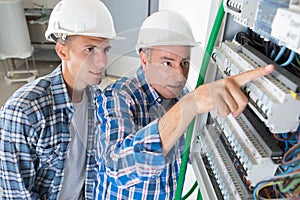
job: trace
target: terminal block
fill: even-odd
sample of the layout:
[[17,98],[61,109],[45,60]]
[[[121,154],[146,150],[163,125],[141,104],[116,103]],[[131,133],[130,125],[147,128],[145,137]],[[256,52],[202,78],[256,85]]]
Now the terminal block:
[[[296,131],[299,125],[300,102],[295,95],[295,92],[289,87],[271,75],[266,76],[255,79],[241,88],[249,98],[249,105],[260,119],[264,122],[271,132],[279,133],[283,133]],[[214,59],[217,66],[223,77],[235,75],[240,73],[260,67],[257,62],[254,62],[247,54],[247,52],[240,43],[226,41],[220,44],[222,45],[214,50]]]
[[203,144],[202,161],[206,167],[206,172],[209,176],[210,182],[214,189],[216,199],[228,199],[232,200],[243,199],[252,199],[253,193],[253,187],[259,182],[263,180],[274,176],[278,167],[277,163],[273,161],[270,155],[264,148],[261,142],[243,121],[242,119],[234,119],[232,116],[225,119],[213,114],[211,115],[215,123],[206,125],[200,137],[199,137]]
[[[274,162],[271,154],[266,149],[267,146],[263,144],[265,142],[253,130],[252,126],[250,124],[246,124],[243,118],[239,117],[235,118],[231,115],[225,118],[219,116],[219,115],[211,113],[212,116],[217,124],[221,130],[221,139],[222,143],[226,150],[226,151],[239,174],[240,178],[248,181],[249,185],[254,186],[262,180],[272,177],[275,173],[278,166],[278,162]],[[274,136],[270,135],[268,136],[272,138]],[[263,170],[268,168],[268,171]]]
[[203,162],[206,167],[207,172],[210,178],[210,181],[213,186],[215,194],[215,199],[233,200],[243,199],[247,199],[251,195],[241,186],[243,185],[236,173],[234,168],[232,167],[231,162],[227,155],[224,147],[220,141],[215,141],[215,138],[219,136],[220,132],[215,127],[211,125],[207,125],[204,129],[203,133],[205,138],[205,144],[211,148],[202,155]]
[[252,27],[254,22],[256,10],[257,10],[258,0],[227,0],[223,1],[224,10],[234,16],[234,20],[244,26],[251,27]]
[[[251,124],[257,122],[252,120],[253,116],[249,112],[243,113],[238,117],[235,118],[231,115],[225,118],[221,117],[214,111],[210,113],[210,119],[208,124],[203,129],[199,135],[198,139],[202,145],[201,156],[203,165],[206,165],[205,170],[201,170],[202,177],[203,176],[209,177],[210,183],[214,189],[214,195],[211,195],[210,198],[217,199],[230,199],[234,200],[241,199],[252,199],[253,195],[253,189],[259,182],[272,177],[276,174],[282,158],[283,154],[282,150],[279,147],[269,143],[269,140],[274,143],[274,138],[272,133],[268,132],[268,130],[261,129],[260,125],[256,127]],[[260,128],[259,133],[257,132],[257,128]]]

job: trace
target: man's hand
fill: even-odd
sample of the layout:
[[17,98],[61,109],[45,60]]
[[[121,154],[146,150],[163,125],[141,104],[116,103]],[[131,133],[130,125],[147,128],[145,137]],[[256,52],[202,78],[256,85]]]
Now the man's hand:
[[161,139],[164,155],[166,155],[182,135],[192,120],[197,114],[211,111],[216,109],[220,115],[225,116],[231,113],[235,116],[238,116],[245,108],[248,102],[248,99],[240,89],[241,86],[257,78],[271,73],[274,69],[274,65],[269,65],[264,67],[263,67],[233,76],[200,86],[190,93],[186,95],[165,114],[159,121],[158,127]]
[[274,65],[266,65],[268,66],[261,67],[257,69],[252,70],[233,76],[227,78],[221,79],[217,81],[203,85],[193,91],[196,99],[197,103],[198,112],[201,113],[208,112],[212,110],[216,109],[221,116],[226,116],[231,113],[232,113],[234,117],[238,116],[245,108],[248,102],[248,98],[245,95],[240,89],[240,87],[253,80],[262,76],[270,74],[274,69]]

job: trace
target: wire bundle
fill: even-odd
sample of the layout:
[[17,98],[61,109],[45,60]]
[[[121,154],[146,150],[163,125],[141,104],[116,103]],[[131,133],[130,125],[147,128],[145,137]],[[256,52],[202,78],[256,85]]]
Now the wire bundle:
[[300,55],[284,46],[279,46],[273,42],[260,37],[261,36],[250,29],[245,30],[247,31],[241,31],[236,33],[233,39],[242,44],[242,45],[247,44],[251,46],[279,64],[280,66],[285,67],[290,71],[296,75],[300,77]]
[[298,167],[297,167],[290,172],[276,177],[259,183],[255,188],[254,191],[254,199],[286,199],[299,199],[300,195],[300,169],[298,165]]
[[293,133],[285,133],[280,135],[278,134],[274,134],[275,138],[279,140],[284,142],[285,146],[285,152],[282,161],[282,165],[278,169],[277,175],[269,180],[265,180],[257,184],[255,188],[253,193],[254,199],[280,199],[278,200],[285,199],[300,199],[300,125],[297,131]]

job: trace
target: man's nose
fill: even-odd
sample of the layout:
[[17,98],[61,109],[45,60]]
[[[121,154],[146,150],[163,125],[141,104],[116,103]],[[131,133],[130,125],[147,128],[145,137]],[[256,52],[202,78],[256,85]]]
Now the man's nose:
[[176,63],[174,68],[173,69],[178,73],[183,75],[184,71],[183,73],[183,70],[181,66],[181,63]]
[[104,51],[103,49],[98,49],[100,50],[97,50],[95,55],[94,56],[94,61],[96,65],[103,65],[105,67],[107,64],[107,59],[108,61],[107,55]]

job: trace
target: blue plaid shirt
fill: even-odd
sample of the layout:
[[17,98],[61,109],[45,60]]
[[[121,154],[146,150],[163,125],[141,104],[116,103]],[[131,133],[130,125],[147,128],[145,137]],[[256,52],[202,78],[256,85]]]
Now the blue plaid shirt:
[[159,132],[158,131],[158,119],[165,114],[166,110],[163,105],[163,100],[158,94],[147,82],[141,66],[132,78],[122,78],[104,91],[101,96],[97,97],[98,112],[98,118],[101,120],[100,133],[96,138],[97,153],[96,158],[98,166],[96,170],[98,174],[96,182],[95,195],[99,199],[118,199],[122,200],[131,199],[145,199],[149,200],[154,199],[174,199],[178,174],[180,169],[181,159],[184,143],[184,137],[181,138],[166,157],[163,156]]
[[[27,84],[14,93],[14,94],[1,109],[0,118],[0,155],[1,159],[0,172],[0,198],[5,199],[58,199],[59,193],[62,186],[64,171],[64,166],[71,137],[69,131],[69,127],[74,110],[65,85],[61,72],[61,66],[58,66],[52,73]],[[88,87],[87,91],[89,95],[89,109],[88,114],[89,118],[88,143],[86,151],[87,156],[86,163],[85,196],[86,199],[93,199],[93,185],[95,176],[94,172],[95,164],[94,138],[95,132],[95,103],[94,92],[101,92],[97,88]]]

